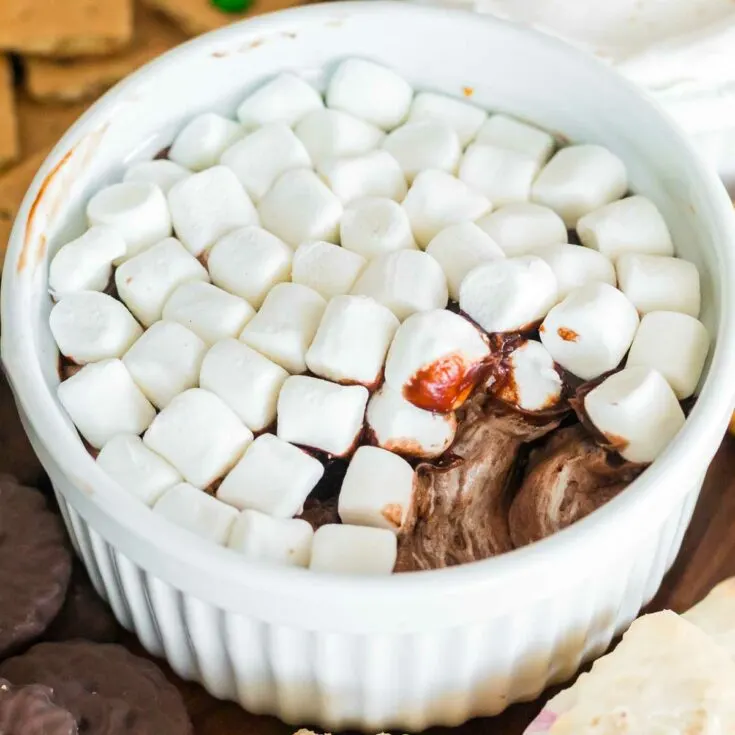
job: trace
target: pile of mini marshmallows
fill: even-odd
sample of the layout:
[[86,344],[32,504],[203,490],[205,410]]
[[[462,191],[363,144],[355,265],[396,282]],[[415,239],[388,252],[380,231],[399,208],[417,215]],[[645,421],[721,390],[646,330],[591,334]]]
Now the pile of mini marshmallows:
[[[697,318],[700,309],[699,274],[693,264],[674,257],[670,233],[654,203],[641,196],[624,197],[628,187],[625,167],[613,153],[597,145],[572,145],[557,151],[551,134],[502,114],[489,115],[463,99],[414,90],[394,71],[356,58],[340,63],[324,97],[297,75],[282,73],[246,98],[237,111],[238,123],[214,113],[201,114],[183,127],[165,158],[136,163],[126,171],[123,182],[106,187],[88,201],[89,230],[60,249],[50,265],[51,329],[62,354],[81,368],[59,385],[58,397],[84,439],[99,452],[97,461],[120,485],[170,521],[253,559],[353,574],[391,573],[397,540],[413,501],[414,470],[407,460],[438,458],[452,443],[458,425],[454,412],[472,391],[472,377],[489,357],[488,333],[515,332],[541,322],[541,341],[524,341],[509,358],[514,379],[499,389],[501,399],[529,412],[553,407],[561,398],[562,384],[557,365],[587,381],[615,369],[628,354],[626,366],[589,393],[585,405],[592,421],[633,462],[651,462],[685,422],[679,400],[694,394],[708,349],[708,334]],[[340,524],[318,528],[296,517],[324,472],[321,455],[351,459],[339,496]],[[568,244],[568,229],[576,227],[582,245]],[[446,309],[451,298],[470,319]],[[107,295],[112,278],[118,298]]]

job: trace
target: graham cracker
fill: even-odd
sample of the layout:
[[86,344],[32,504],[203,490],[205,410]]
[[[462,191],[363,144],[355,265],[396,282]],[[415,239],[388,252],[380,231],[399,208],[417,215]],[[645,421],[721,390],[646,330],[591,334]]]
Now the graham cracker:
[[9,58],[0,56],[0,170],[17,158],[19,153],[18,127],[15,104],[15,97],[12,65]]
[[87,108],[90,102],[71,104],[43,104],[30,99],[26,94],[19,94],[17,101],[17,112],[19,125],[21,150],[24,157],[31,155],[40,150],[48,150],[55,145],[66,131]]

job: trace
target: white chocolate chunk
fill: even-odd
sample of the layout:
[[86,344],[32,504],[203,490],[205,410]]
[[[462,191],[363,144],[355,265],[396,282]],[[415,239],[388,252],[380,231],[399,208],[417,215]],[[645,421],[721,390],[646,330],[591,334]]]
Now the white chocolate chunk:
[[392,131],[383,142],[383,149],[389,153],[397,160],[409,183],[423,170],[434,169],[455,173],[461,156],[461,148],[458,137],[451,126],[439,121],[426,120],[414,122],[408,122]]
[[534,160],[538,166],[544,165],[550,157],[555,147],[553,136],[545,131],[504,114],[494,114],[483,124],[476,136],[476,142],[509,150],[522,154]]
[[313,539],[310,569],[321,572],[354,575],[379,575],[392,574],[397,556],[397,537],[391,530],[350,525],[326,524],[316,531]]
[[557,279],[559,299],[563,299],[574,289],[592,282],[603,282],[615,286],[617,282],[615,268],[612,262],[600,252],[579,245],[565,244],[555,244],[539,248],[534,254],[543,259],[552,269]]
[[147,161],[141,161],[128,166],[122,181],[151,183],[159,187],[166,195],[173,185],[191,175],[191,171],[170,160],[164,159],[156,159]]
[[309,113],[323,107],[323,101],[318,92],[304,80],[291,73],[282,73],[262,86],[246,98],[240,105],[237,111],[237,116],[243,126],[249,129],[253,129],[269,123],[279,122],[291,126],[296,124]]
[[416,249],[409,220],[404,209],[396,202],[386,198],[366,198],[357,200],[345,208],[340,225],[340,235],[342,246],[348,250],[359,254],[369,260],[386,253],[406,249]]
[[450,126],[455,132],[462,148],[466,147],[475,137],[487,118],[485,111],[466,102],[444,95],[431,92],[420,92],[414,97],[409,113],[408,122],[415,122],[428,120],[442,122]]
[[320,241],[302,243],[293,255],[292,272],[292,282],[310,287],[326,299],[349,293],[367,262],[363,256],[331,243]]
[[515,151],[480,143],[474,143],[469,146],[462,159],[459,169],[458,177],[473,189],[482,193],[497,207],[509,203],[527,201],[530,196],[531,185],[538,171],[538,164],[534,159]]
[[318,172],[337,197],[345,204],[364,197],[384,197],[398,201],[402,201],[407,191],[406,179],[398,161],[385,150],[376,150],[360,155],[348,157],[325,159],[318,166]]
[[169,151],[168,158],[175,163],[192,171],[198,172],[217,164],[222,153],[245,134],[242,127],[235,122],[215,113],[207,112],[195,117],[184,127],[174,140]]

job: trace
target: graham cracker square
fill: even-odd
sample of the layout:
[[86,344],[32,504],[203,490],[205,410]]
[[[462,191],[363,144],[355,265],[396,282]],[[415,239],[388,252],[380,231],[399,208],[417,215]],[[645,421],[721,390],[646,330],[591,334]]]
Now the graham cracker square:
[[12,65],[9,58],[0,56],[0,169],[4,168],[18,157],[19,151],[18,128],[16,112]]

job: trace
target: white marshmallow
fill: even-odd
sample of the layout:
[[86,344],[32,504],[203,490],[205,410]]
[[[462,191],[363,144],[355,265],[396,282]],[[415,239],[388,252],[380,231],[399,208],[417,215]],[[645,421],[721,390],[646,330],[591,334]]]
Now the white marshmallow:
[[182,478],[173,467],[143,444],[139,436],[128,434],[119,434],[106,443],[97,457],[96,462],[106,473],[126,491],[151,507],[166,490],[181,482]]
[[174,185],[168,193],[168,198],[174,229],[178,238],[193,255],[198,256],[210,248],[219,238],[237,228],[258,224],[258,214],[244,189],[230,169],[220,165],[192,175]]
[[112,262],[125,256],[126,246],[121,234],[111,227],[92,227],[79,237],[61,247],[51,262],[49,270],[49,288],[55,299],[67,294],[80,291],[104,291],[108,286],[112,273]]
[[305,355],[315,335],[326,306],[326,301],[315,291],[299,284],[283,283],[275,286],[269,293],[259,311],[247,325],[239,337],[243,342],[283,367],[291,373],[301,373],[306,370]]
[[466,102],[445,95],[429,92],[419,92],[414,98],[409,113],[408,121],[413,122],[429,120],[442,122],[450,126],[455,132],[463,149],[474,139],[487,117],[485,111]]
[[207,353],[201,367],[199,382],[200,386],[219,396],[237,415],[244,424],[255,433],[261,431],[275,422],[277,401],[282,386],[288,376],[287,371],[240,341],[233,339],[226,339],[212,346]]
[[157,415],[143,437],[144,444],[163,457],[179,471],[186,481],[199,488],[206,488],[229,471],[237,462],[253,439],[253,435],[220,398],[208,391],[195,387],[178,395]]
[[316,530],[313,541],[311,559],[309,568],[314,571],[353,575],[379,575],[392,574],[397,556],[397,538],[393,532],[385,529],[335,524],[327,524]]
[[338,243],[339,222],[342,215],[342,203],[313,171],[306,169],[297,169],[283,173],[260,202],[259,209],[262,225],[293,248],[297,247],[301,242],[309,240],[324,240]]
[[364,268],[367,262],[363,256],[331,243],[320,241],[302,243],[293,255],[292,272],[292,282],[310,287],[326,299],[349,293],[357,278]]
[[207,271],[198,260],[189,253],[179,241],[174,238],[168,238],[120,265],[115,272],[115,283],[119,297],[144,326],[149,326],[160,319],[165,302],[178,286],[189,281],[209,282],[209,276]]
[[420,246],[425,248],[433,237],[449,225],[466,221],[473,221],[490,210],[490,202],[485,196],[471,189],[462,181],[443,171],[424,171],[417,176],[408,192],[403,204],[409,218],[415,239]]
[[340,235],[342,246],[348,250],[355,252],[370,260],[385,253],[406,249],[416,249],[409,221],[405,211],[399,204],[389,199],[372,197],[358,200],[346,207],[340,223]]
[[311,373],[338,383],[364,385],[369,388],[375,388],[382,378],[383,365],[388,348],[399,325],[398,320],[388,308],[368,297],[345,295],[333,298],[327,306],[314,339],[306,355],[306,363]]
[[541,341],[557,363],[573,374],[585,380],[590,380],[618,366],[633,341],[639,322],[638,314],[634,306],[620,291],[606,283],[591,283],[574,290],[560,303],[549,312],[540,328]]
[[708,332],[702,323],[687,314],[665,311],[655,311],[647,314],[642,318],[628,355],[626,367],[641,366],[649,367],[661,373],[671,386],[680,401],[693,395],[699,382],[709,349],[710,340]]
[[583,245],[599,251],[614,261],[621,255],[628,253],[638,253],[654,255],[673,256],[674,250],[670,232],[660,212],[650,200],[642,196],[630,196],[618,201],[607,204],[585,215],[577,222],[577,232]]
[[191,175],[191,171],[170,160],[164,159],[155,159],[135,163],[128,167],[123,178],[124,182],[144,182],[153,184],[159,187],[166,195],[172,186],[187,177]]
[[442,309],[411,315],[400,327],[389,350],[385,371],[386,384],[414,405],[429,411],[448,412],[460,407],[479,378],[478,369],[490,353],[486,338],[469,322],[461,316]]
[[312,527],[307,521],[300,519],[286,519],[274,518],[254,510],[245,510],[239,514],[232,528],[227,546],[250,560],[282,566],[308,567],[311,555],[311,549],[314,533]]
[[[97,192],[89,201],[86,212],[90,226],[105,225],[112,227],[122,235],[126,245],[126,252],[124,258],[130,258],[172,234],[172,219],[164,194],[155,184],[140,182],[123,182],[106,187]],[[117,258],[115,264],[119,263],[123,258]]]
[[243,298],[256,309],[260,308],[268,293],[276,284],[288,281],[290,277],[293,252],[289,246],[268,231],[256,226],[251,226],[235,230],[218,240],[209,252],[207,263],[212,282],[224,290]]
[[472,188],[482,193],[496,206],[516,202],[527,201],[530,196],[531,185],[538,171],[538,165],[534,159],[515,151],[485,144],[474,143],[469,146],[462,159],[459,169],[458,177]]
[[87,365],[58,386],[58,398],[82,436],[93,448],[100,449],[114,436],[124,433],[140,434],[148,427],[155,415],[155,410],[136,385],[120,359],[111,359]]
[[554,272],[548,264],[536,256],[528,255],[512,258],[498,259],[482,264],[470,271],[461,283],[459,303],[461,309],[487,332],[505,332],[523,330],[544,317],[558,301],[558,287]]
[[637,366],[622,370],[610,376],[585,397],[584,406],[591,421],[625,459],[634,462],[646,463],[654,461],[683,426],[685,422],[685,416],[672,389],[661,374],[647,367]]
[[364,120],[384,130],[389,130],[400,124],[407,116],[413,95],[413,89],[404,79],[388,68],[367,60],[359,59],[349,59],[342,62],[334,72],[328,86],[326,97],[327,107],[344,111]]
[[461,156],[461,148],[458,137],[451,126],[443,122],[430,120],[409,122],[397,128],[387,136],[383,142],[383,149],[389,153],[397,160],[409,182],[413,180],[420,171],[434,169],[455,173]]
[[170,403],[174,397],[186,390],[195,387],[198,383],[200,368],[207,348],[205,343],[194,333],[180,324],[172,321],[159,321],[152,325],[124,356],[123,361],[133,379],[144,394],[157,408],[162,409]]
[[676,311],[695,317],[699,315],[701,302],[699,272],[693,263],[673,257],[636,254],[626,254],[618,257],[616,267],[619,287],[635,306],[642,315],[652,311]]
[[239,336],[246,323],[254,316],[255,312],[252,306],[242,298],[231,294],[211,284],[197,281],[190,281],[179,286],[168,299],[163,309],[163,319],[180,323],[189,329],[206,343],[210,345],[225,338]]
[[256,439],[248,448],[242,458],[222,482],[217,492],[219,499],[242,510],[253,509],[278,518],[290,518],[301,512],[304,502],[323,475],[324,468],[321,462],[304,451],[271,434],[264,434]]
[[400,250],[377,257],[369,263],[358,279],[351,293],[357,295],[369,296],[390,309],[401,321],[416,312],[446,307],[448,300],[448,290],[446,278],[439,264],[429,255],[421,251],[409,250]]
[[460,284],[468,272],[483,262],[505,257],[504,253],[494,240],[475,224],[470,221],[448,226],[435,236],[426,248],[426,252],[438,262],[445,274],[451,299],[458,301]]
[[279,438],[292,443],[320,450],[334,456],[346,456],[353,451],[363,427],[365,409],[369,394],[365,386],[344,386],[308,376],[291,376],[285,381],[278,400],[278,419],[277,434]]
[[476,142],[501,148],[522,154],[534,160],[538,166],[545,165],[554,150],[555,144],[553,136],[547,132],[516,119],[503,114],[494,114],[483,124],[476,136]]
[[123,304],[106,294],[95,291],[83,291],[67,295],[51,309],[49,320],[50,328],[61,353],[75,363],[80,365],[110,358],[121,357],[142,333],[142,329]]
[[568,228],[576,227],[580,218],[598,208],[622,197],[627,190],[627,174],[623,161],[606,149],[597,145],[576,145],[560,149],[540,172],[532,187],[532,197],[533,201],[550,207],[560,215]]
[[563,299],[574,289],[592,282],[603,282],[615,286],[617,282],[615,268],[612,262],[600,252],[579,245],[565,244],[555,244],[539,248],[534,254],[543,259],[552,269],[557,279],[559,300]]
[[318,92],[308,83],[292,73],[281,73],[248,96],[240,105],[237,111],[237,116],[243,126],[249,129],[257,128],[268,123],[278,122],[293,126],[309,113],[323,107],[323,101]]
[[221,163],[233,170],[250,197],[256,202],[261,199],[279,176],[286,171],[299,168],[311,168],[311,161],[305,147],[288,126],[283,123],[272,123],[256,130],[244,139],[237,142],[222,153]]
[[365,197],[384,197],[398,201],[402,201],[408,191],[404,174],[397,160],[385,150],[376,150],[361,155],[349,157],[326,159],[319,164],[318,171],[320,175],[343,204]]
[[192,171],[198,172],[217,164],[222,153],[245,134],[243,128],[235,122],[215,113],[207,112],[197,116],[190,121],[176,137],[171,146],[168,156],[170,160]]
[[385,384],[371,398],[367,406],[366,421],[374,442],[386,450],[407,456],[428,459],[439,457],[452,444],[457,428],[457,420],[454,412],[442,413],[423,410],[406,401],[399,393]]

